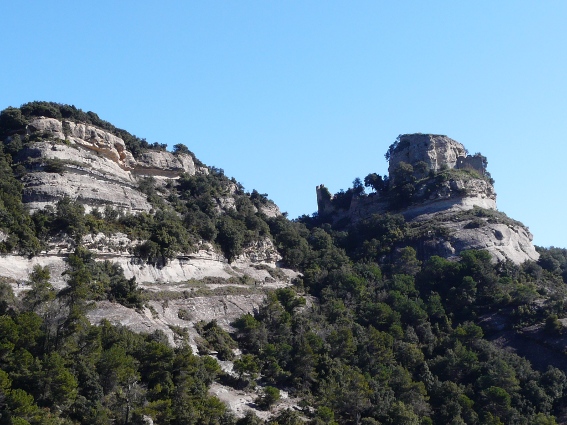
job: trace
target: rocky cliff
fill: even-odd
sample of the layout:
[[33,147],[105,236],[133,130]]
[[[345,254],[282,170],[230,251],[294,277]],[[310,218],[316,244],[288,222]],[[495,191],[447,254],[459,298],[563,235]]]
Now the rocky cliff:
[[206,172],[206,168],[196,169],[192,156],[185,154],[174,154],[164,151],[151,151],[142,153],[136,160],[127,149],[122,139],[108,132],[90,125],[42,117],[37,117],[27,127],[27,134],[31,137],[41,135],[41,140],[33,143],[19,153],[19,160],[27,160],[29,172],[23,179],[24,187],[23,199],[32,211],[51,205],[66,196],[83,204],[87,210],[109,206],[127,212],[149,211],[151,207],[144,194],[138,190],[139,180],[146,177],[176,179],[182,173],[193,175],[197,172]]
[[443,135],[423,134],[408,134],[400,135],[398,139],[390,148],[387,155],[389,160],[389,173],[391,178],[394,178],[395,171],[401,162],[415,166],[421,162],[425,165],[424,171],[428,172],[430,170],[437,172],[444,169],[472,169],[483,175],[486,171],[481,155],[468,155],[467,151],[462,144]]
[[[20,398],[55,420],[154,423],[194,421],[240,423],[205,393],[217,395],[240,418],[249,409],[275,402],[270,394],[282,396],[269,411],[253,410],[260,418],[278,422],[397,423],[402,416],[413,423],[468,423],[487,422],[556,423],[551,414],[565,416],[565,350],[567,250],[537,248],[542,257],[536,263],[524,260],[537,258],[528,229],[496,209],[496,194],[482,154],[469,155],[460,143],[441,135],[403,135],[389,148],[390,176],[370,175],[364,181],[374,192],[366,196],[361,180],[332,197],[324,186],[317,187],[319,214],[288,221],[264,193],[249,192],[219,169],[204,167],[184,145],[175,145],[173,154],[74,107],[41,101],[0,112],[0,283],[2,319],[2,370],[6,396],[1,417],[15,416]],[[53,377],[63,377],[72,389],[54,397]],[[109,384],[120,365],[126,365],[128,379]],[[486,251],[461,252],[472,247],[490,252],[495,263],[507,260],[523,265],[492,263]],[[217,418],[209,421],[199,406],[214,410]],[[420,261],[438,254],[455,260]],[[116,400],[136,403],[129,418],[130,405],[116,405]],[[384,367],[397,372],[384,379]],[[352,394],[361,401],[353,412]],[[518,359],[510,350],[526,356],[527,360]],[[247,414],[246,422],[260,422]],[[145,335],[133,335],[121,326]],[[302,275],[281,265],[304,271]]]
[[358,194],[351,190],[349,204],[339,206],[323,185],[317,187],[317,196],[320,216],[335,223],[356,222],[369,217],[373,214],[399,213],[414,227],[439,229],[421,235],[418,244],[419,251],[426,256],[437,255],[452,257],[467,249],[487,249],[496,261],[510,260],[518,264],[528,260],[537,260],[539,256],[532,243],[532,236],[526,226],[497,212],[495,192],[492,179],[486,169],[486,158],[479,154],[469,155],[463,145],[447,136],[427,134],[408,134],[399,136],[398,140],[390,146],[386,156],[389,161],[389,174],[382,189],[368,195]]

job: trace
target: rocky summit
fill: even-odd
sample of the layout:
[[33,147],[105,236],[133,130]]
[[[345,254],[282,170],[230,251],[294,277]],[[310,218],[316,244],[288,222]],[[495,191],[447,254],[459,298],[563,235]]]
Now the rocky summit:
[[425,257],[440,255],[444,257],[457,257],[462,251],[470,249],[483,249],[489,251],[495,261],[510,260],[517,264],[530,260],[536,260],[540,257],[532,243],[533,238],[527,227],[498,211],[496,205],[496,195],[491,177],[486,168],[487,160],[481,154],[469,155],[462,144],[444,135],[422,134],[403,134],[390,147],[385,157],[389,160],[389,174],[384,180],[384,185],[368,196],[352,193],[348,203],[339,205],[323,185],[317,187],[318,214],[336,224],[367,219],[374,214],[396,213],[401,215],[416,229],[422,229],[421,234],[413,242],[417,250]]

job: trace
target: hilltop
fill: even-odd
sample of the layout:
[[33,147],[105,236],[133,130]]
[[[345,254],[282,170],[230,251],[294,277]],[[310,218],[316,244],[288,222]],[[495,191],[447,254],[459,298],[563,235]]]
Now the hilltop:
[[413,230],[410,240],[404,240],[402,244],[411,244],[420,254],[422,258],[438,255],[449,258],[458,256],[461,252],[471,249],[483,249],[489,251],[495,261],[509,260],[517,264],[530,260],[537,261],[539,255],[532,243],[533,237],[526,226],[497,210],[494,183],[487,169],[487,159],[479,153],[470,156],[462,144],[443,135],[419,134],[403,134],[389,148],[385,156],[389,161],[389,175],[383,177],[372,173],[365,178],[366,186],[374,191],[367,196],[360,180],[351,190],[333,195],[322,185],[317,187],[318,215],[321,220],[329,222],[338,227],[355,222],[363,222],[375,214],[393,213],[402,215]]

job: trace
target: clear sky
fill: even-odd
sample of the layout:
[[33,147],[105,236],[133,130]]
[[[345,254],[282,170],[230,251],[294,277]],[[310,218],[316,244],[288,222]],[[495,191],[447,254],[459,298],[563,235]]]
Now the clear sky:
[[354,178],[388,171],[383,154],[400,133],[443,133],[489,158],[489,170],[496,181],[499,209],[530,227],[537,245],[567,247],[565,184],[567,172],[567,2],[563,1],[277,1],[64,1],[0,1],[1,30],[0,53],[0,109],[38,99],[75,105],[154,143],[185,144],[206,164],[218,166],[249,189],[266,193],[292,218],[316,211],[315,185],[323,183],[333,192],[350,187]]

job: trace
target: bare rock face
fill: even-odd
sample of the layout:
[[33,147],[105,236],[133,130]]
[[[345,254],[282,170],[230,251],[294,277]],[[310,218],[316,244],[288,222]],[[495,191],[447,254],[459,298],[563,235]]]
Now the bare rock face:
[[[170,300],[166,303],[161,303],[154,301],[149,302],[150,308],[144,308],[141,312],[107,301],[96,302],[96,307],[88,312],[87,316],[92,323],[98,324],[103,320],[107,320],[113,324],[125,326],[136,332],[145,333],[151,333],[157,330],[162,331],[168,337],[170,345],[176,345],[176,335],[170,327],[175,326],[186,329],[189,333],[193,351],[198,353],[197,346],[194,341],[197,334],[193,328],[194,324],[201,320],[207,321],[216,320],[219,325],[225,328],[230,328],[230,323],[246,313],[252,313],[257,310],[265,298],[265,294],[255,293],[250,294],[182,298]],[[179,311],[187,312],[188,319],[180,319]]]
[[186,173],[190,175],[194,175],[196,171],[194,162],[190,155],[183,154],[175,155],[169,152],[162,151],[158,152],[154,151],[150,151],[142,154],[138,159],[134,167],[134,173],[138,175],[169,178],[173,178],[177,177],[182,173]]
[[424,214],[431,214],[436,212],[457,211],[469,210],[478,207],[492,210],[496,210],[496,194],[492,185],[488,181],[481,179],[466,179],[454,179],[438,184],[436,189],[426,193],[427,186],[423,186],[419,189],[424,193],[417,193],[416,197],[422,197],[422,201],[413,204],[400,211],[406,219],[410,220]]
[[237,263],[250,263],[248,262],[256,263],[260,262],[275,263],[281,260],[282,256],[278,252],[271,239],[265,237],[265,239],[253,242],[251,245],[245,248],[243,253],[236,259]]
[[62,167],[62,172],[54,173],[40,170],[26,174],[21,180],[24,185],[23,200],[28,206],[32,212],[48,205],[53,205],[65,197],[79,201],[88,211],[94,208],[103,208],[108,205],[118,209],[133,213],[148,211],[152,208],[145,195],[137,190],[138,183],[132,173],[124,169],[121,163],[112,160],[110,155],[103,155],[98,151],[80,148],[76,145],[42,142],[37,142],[21,154],[27,157],[38,160],[38,166],[50,160],[55,161]]
[[136,213],[150,210],[151,206],[144,195],[127,185],[108,180],[95,179],[83,174],[67,172],[62,175],[40,172],[28,175],[22,180],[25,186],[22,201],[27,204],[31,212],[49,205],[53,205],[65,197],[73,199],[84,205],[87,212],[95,208],[103,209],[107,206],[127,212]]
[[441,135],[423,134],[410,134],[400,136],[399,142],[397,147],[391,155],[389,162],[389,173],[391,177],[394,171],[401,161],[413,165],[421,161],[425,162],[429,169],[436,171],[440,170],[444,167],[451,169],[457,167],[458,158],[467,156],[464,146],[460,143],[446,136]]
[[126,149],[124,141],[118,137],[99,128],[82,123],[76,123],[68,121],[63,122],[53,118],[39,117],[33,120],[28,126],[28,133],[40,132],[61,140],[68,140],[72,143],[77,144],[86,148],[97,152],[120,165],[123,169],[129,169],[135,162],[133,156]]
[[509,218],[500,212],[475,206],[470,210],[448,210],[419,215],[410,221],[410,225],[444,229],[443,235],[424,235],[421,248],[426,256],[437,255],[445,257],[457,257],[463,250],[474,249],[480,249],[488,251],[495,262],[509,260],[517,264],[527,261],[537,261],[539,256],[532,242],[533,236],[523,224]]
[[[186,154],[175,155],[164,151],[153,151],[145,152],[136,160],[127,149],[122,139],[110,133],[88,124],[63,121],[51,118],[40,117],[33,120],[28,126],[27,131],[31,134],[37,133],[47,136],[48,141],[36,142],[23,152],[22,157],[34,159],[36,168],[22,179],[24,186],[23,200],[33,211],[54,204],[65,196],[78,201],[89,211],[94,208],[103,208],[107,205],[126,212],[134,213],[148,211],[152,208],[145,195],[137,190],[140,179],[147,177],[176,179],[182,172],[193,176],[196,172],[195,165],[191,156]],[[45,172],[45,163],[56,161],[58,172]]]
[[517,264],[520,264],[527,260],[537,261],[539,256],[532,242],[533,237],[526,227],[518,225],[517,226],[500,223],[490,224],[490,223],[483,227],[476,229],[457,228],[456,235],[451,242],[458,252],[467,249],[483,249],[488,251],[492,256],[495,261],[504,261],[509,260]]
[[266,205],[262,205],[260,208],[260,212],[267,216],[267,217],[272,218],[277,217],[282,215],[281,211],[277,205],[269,201]]
[[[209,277],[224,279],[247,276],[256,282],[277,282],[281,284],[287,284],[298,274],[292,270],[281,268],[277,265],[281,258],[272,241],[268,238],[253,243],[245,248],[243,252],[231,265],[222,253],[209,243],[201,242],[196,252],[181,254],[162,265],[148,264],[133,254],[134,248],[144,241],[133,240],[123,233],[107,234],[99,233],[84,235],[80,244],[89,250],[98,261],[108,260],[121,266],[127,279],[134,277],[140,285],[147,285],[184,282],[190,280],[199,280]],[[52,282],[58,287],[65,287],[65,277],[62,273],[66,267],[65,258],[75,250],[73,240],[67,235],[49,239],[45,250],[32,258],[15,255],[0,255],[0,277],[14,278],[23,281],[28,280],[28,274],[36,264],[49,267],[52,275]]]

